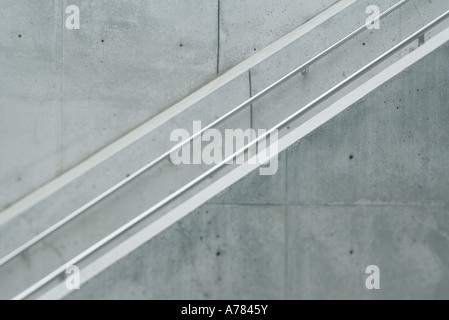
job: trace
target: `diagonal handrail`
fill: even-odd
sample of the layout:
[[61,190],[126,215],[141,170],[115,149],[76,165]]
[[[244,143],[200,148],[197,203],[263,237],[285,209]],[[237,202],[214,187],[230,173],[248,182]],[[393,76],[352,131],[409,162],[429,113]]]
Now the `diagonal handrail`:
[[15,297],[15,300],[25,299],[64,272],[70,266],[75,265],[125,232],[146,218],[151,214],[179,196],[200,182],[238,156],[277,130],[283,127],[318,105],[370,71],[417,39],[449,17],[449,10],[437,18],[368,64],[356,72],[346,79],[324,93],[320,96],[285,119],[267,132],[251,142],[247,145],[226,159],[172,194],[154,206],[138,216],[86,250],[39,281]]
[[336,0],[336,2],[327,9],[323,11],[300,26],[253,55],[221,74],[211,81],[197,90],[191,93],[163,111],[152,117],[139,126],[103,148],[52,180],[22,198],[13,204],[5,208],[0,211],[0,227],[6,223],[62,189],[115,155],[163,125],[168,121],[179,115],[229,83],[255,66],[261,63],[274,55],[284,48],[293,43],[355,3],[361,0]]
[[317,55],[275,82],[224,115],[211,123],[202,129],[168,151],[164,153],[154,160],[118,183],[106,191],[90,201],[33,238],[0,259],[0,267],[7,263],[38,242],[51,234],[63,226],[77,217],[81,214],[142,174],[152,167],[166,158],[171,154],[202,135],[206,131],[227,119],[239,111],[253,103],[302,71],[308,68],[340,47],[367,29],[366,26],[385,17],[393,12],[410,0],[402,0],[397,3],[352,32]]

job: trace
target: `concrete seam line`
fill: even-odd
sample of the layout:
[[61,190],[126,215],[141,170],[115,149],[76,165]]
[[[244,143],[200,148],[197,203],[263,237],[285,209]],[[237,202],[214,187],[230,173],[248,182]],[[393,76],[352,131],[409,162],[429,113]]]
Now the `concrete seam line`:
[[76,179],[105,161],[151,132],[172,118],[179,114],[239,76],[311,31],[320,25],[357,1],[358,0],[341,0],[329,8],[301,26],[234,67],[230,70],[174,105],[165,111],[154,117],[147,122],[101,150],[55,179],[47,183],[35,191],[26,196],[0,213],[0,225],[4,224],[15,217],[56,192]]
[[[227,188],[260,166],[246,164],[238,167],[189,199],[154,222],[97,259],[82,270],[82,282],[85,283],[131,252],[135,250],[209,200],[214,196]],[[444,44],[449,40],[449,28],[434,37],[425,44],[387,68],[334,103],[279,140],[279,153],[283,151],[296,142],[339,114],[376,89]],[[63,283],[57,285],[39,297],[39,299],[60,299],[70,294]]]

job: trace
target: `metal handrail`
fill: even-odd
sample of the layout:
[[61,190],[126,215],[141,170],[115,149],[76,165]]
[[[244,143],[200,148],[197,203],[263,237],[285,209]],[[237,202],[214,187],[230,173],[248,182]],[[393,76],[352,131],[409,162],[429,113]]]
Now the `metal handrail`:
[[48,275],[15,297],[17,300],[26,298],[65,271],[69,267],[78,263],[143,220],[149,216],[149,215],[194,186],[199,182],[203,180],[233,159],[253,146],[261,140],[272,134],[275,131],[283,127],[303,114],[335,94],[383,62],[391,56],[401,50],[449,17],[449,10],[386,52],[361,69],[308,104],[250,143],[226,159],[172,194],[151,208],[132,220],[77,256]]
[[319,54],[281,78],[255,95],[205,127],[185,140],[126,178],[103,193],[90,201],[55,224],[5,256],[0,259],[0,267],[8,262],[38,242],[51,234],[72,220],[122,187],[130,182],[173,153],[203,134],[203,133],[236,113],[245,107],[251,104],[296,75],[311,66],[367,29],[366,26],[385,17],[396,10],[410,0],[402,0],[397,3],[385,11],[362,26],[352,32]]

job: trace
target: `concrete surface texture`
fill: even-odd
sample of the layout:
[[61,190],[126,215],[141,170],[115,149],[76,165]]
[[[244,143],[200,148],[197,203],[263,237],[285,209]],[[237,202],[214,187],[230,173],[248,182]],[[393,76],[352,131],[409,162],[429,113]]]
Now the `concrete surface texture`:
[[[7,150],[1,160],[1,184],[0,208],[4,208],[45,183],[160,112],[217,76],[217,73],[232,66],[254,53],[253,48],[262,48],[305,22],[337,1],[325,0],[310,2],[284,1],[223,1],[219,0],[117,1],[56,0],[38,4],[23,0],[15,1],[6,0],[0,13],[2,34],[0,61],[2,66],[1,87],[1,150]],[[65,8],[71,4],[78,5],[81,13],[81,30],[65,30],[64,25],[66,17]],[[263,35],[259,32],[261,26],[269,28]],[[241,33],[242,27],[247,28],[247,35]]]
[[[447,178],[447,70],[448,47],[444,47],[281,155],[279,173],[271,178],[251,175],[89,283],[69,298],[368,298],[445,298],[449,293],[447,274]],[[5,207],[168,107],[200,86],[329,7],[337,1],[229,1],[49,1],[43,5],[21,1],[7,1],[0,15],[4,40],[1,44],[0,64],[5,67],[0,78],[1,137],[0,208]],[[343,13],[234,81],[190,110],[122,152],[109,161],[1,229],[0,253],[6,253],[148,162],[169,146],[168,133],[175,128],[190,128],[193,119],[208,122],[236,105],[365,22],[365,8],[372,2],[360,0]],[[229,121],[233,127],[267,128],[359,68],[449,7],[447,1],[435,0],[431,2],[412,1],[385,21],[386,27],[360,36],[316,66],[309,74],[296,78]],[[137,183],[135,196],[107,210],[137,211],[148,205],[148,195],[158,191],[159,186]],[[369,293],[364,286],[365,268],[370,264],[379,264],[382,273],[382,291]],[[74,32],[62,28],[65,6],[79,4],[82,16],[82,29]],[[62,262],[66,257],[55,250],[50,261]],[[85,229],[84,239],[92,241],[97,235]],[[382,10],[398,1],[379,1]],[[178,177],[187,178],[189,174],[179,173]]]
[[[74,1],[81,7],[81,30],[67,30],[62,27],[66,15],[63,11],[70,2],[56,1],[40,6],[23,1],[6,3],[2,19],[8,38],[3,44],[2,63],[9,72],[2,79],[3,102],[0,106],[4,115],[1,120],[4,133],[0,141],[1,150],[8,150],[2,158],[0,208],[4,208],[142,123],[216,76],[224,67],[226,58],[218,59],[230,52],[243,52],[233,23],[234,15],[247,15],[242,10],[236,10],[238,1],[226,1],[219,10],[218,1],[193,1],[188,5],[183,1],[94,1]],[[250,96],[248,74],[244,74],[158,130],[150,134],[108,161],[21,215],[10,224],[2,226],[0,252],[7,253],[97,196],[173,146],[168,138],[171,131],[197,120],[209,123]],[[304,4],[280,1],[278,7],[288,5],[283,22],[268,9],[272,4],[254,6],[253,20],[246,16],[246,24],[273,25],[269,35],[256,37],[253,41],[260,48],[299,26],[336,1],[324,1]],[[250,123],[250,110],[246,110],[233,125],[244,129]],[[16,61],[17,45],[27,45],[35,48],[24,52],[23,61]],[[226,69],[253,53],[252,50],[226,64]],[[54,89],[53,99],[41,87],[47,85]],[[35,100],[40,89],[43,93],[39,105]],[[42,61],[48,61],[54,68],[42,67]],[[23,15],[23,20],[11,21],[11,17]],[[44,13],[45,19],[38,19],[40,11]],[[299,15],[291,15],[290,11],[301,11]],[[22,90],[32,86],[32,91]]]
[[[164,29],[180,25],[176,30],[184,29],[184,24],[193,30],[195,24],[186,17],[177,21],[167,21],[157,31],[164,35],[155,44],[154,39],[141,39],[143,31],[136,26],[149,21],[133,21],[131,13],[141,10],[154,10],[153,15],[168,9],[166,4],[156,4],[149,9],[147,1],[140,6],[135,2],[125,10],[120,3],[110,2],[106,5],[99,2],[80,2],[80,10],[88,13],[79,33],[63,30],[61,47],[61,63],[77,65],[82,67],[66,66],[60,75],[61,108],[57,109],[58,124],[65,129],[56,133],[61,140],[56,153],[47,153],[49,157],[56,156],[62,164],[71,161],[70,165],[63,164],[57,171],[61,172],[85,157],[92,151],[126,131],[113,126],[122,126],[124,117],[132,123],[127,130],[162,110],[153,110],[152,104],[142,103],[137,107],[148,113],[148,117],[136,116],[136,112],[126,106],[133,104],[125,99],[133,100],[140,95],[148,95],[147,99],[161,97],[172,98],[180,87],[185,86],[186,79],[179,76],[182,71],[189,75],[189,84],[202,74],[195,67],[204,68],[204,61],[193,65],[185,59],[208,59],[212,44],[201,45],[202,41],[211,41],[205,36],[218,40],[218,33],[215,37],[189,31],[187,36],[200,38],[192,41],[191,48],[195,53],[184,53],[188,44]],[[156,132],[149,135],[89,174],[26,212],[7,225],[2,226],[0,252],[4,255],[61,219],[147,163],[172,146],[168,139],[170,131],[200,119],[206,124],[250,96],[248,75],[244,74],[191,109]],[[11,149],[10,157],[18,165],[15,170],[5,164],[5,177],[2,181],[5,185],[5,205],[11,199],[19,197],[46,181],[38,177],[42,172],[24,171],[19,155],[24,155],[23,161],[32,163],[34,159],[26,142],[19,147],[9,147],[10,140],[3,139],[4,149]],[[280,27],[272,36],[260,38],[264,45],[303,23],[324,9],[323,2],[301,7],[308,14],[298,16],[298,21],[287,28],[275,18]],[[248,109],[232,119],[232,127],[245,128],[250,125],[250,113]],[[39,182],[31,186],[27,184],[32,179],[28,177],[25,184],[7,183],[19,172],[34,177]],[[142,77],[134,70],[145,67],[145,61],[149,68],[158,68],[169,74],[165,77],[160,73],[157,79],[152,69]],[[176,41],[175,51],[154,54],[156,61],[146,58],[154,52],[171,43],[173,37]],[[63,15],[57,13],[64,9],[59,3],[39,10],[54,10],[56,23]],[[126,66],[126,60],[137,65],[130,67],[134,72],[126,71],[123,79],[117,76],[117,70]],[[129,211],[129,203],[144,203],[146,199],[142,194],[144,202],[137,199],[121,203],[121,210]],[[128,88],[129,83],[138,83],[142,92],[136,95],[135,88],[128,92],[121,89]],[[20,136],[22,131],[15,133],[16,127],[11,126],[6,136]],[[217,53],[212,50],[215,64],[211,77],[216,77]],[[17,3],[8,7],[18,10],[26,4]],[[104,119],[121,113],[119,121]],[[73,52],[66,53],[69,43],[74,43]],[[203,26],[209,20],[195,17]],[[101,136],[109,136],[101,144],[97,143]],[[123,39],[129,42],[134,41],[133,46],[125,46]],[[174,80],[170,78],[172,68],[176,70]],[[148,51],[141,48],[144,42],[148,42]],[[178,95],[177,99],[194,89],[190,89]],[[129,52],[131,47],[139,51],[135,54]],[[18,27],[11,23],[8,28],[12,30]],[[238,51],[236,44],[228,51]],[[58,252],[54,252],[58,262],[61,258]],[[218,4],[214,17],[218,20]],[[177,2],[169,2],[169,5],[177,6]],[[51,36],[57,42],[60,36]],[[67,130],[72,124],[76,124],[72,130]],[[152,22],[151,27],[160,25]],[[328,1],[329,6],[336,1]],[[119,16],[123,10],[125,17]],[[39,165],[46,166],[43,160]],[[195,13],[203,12],[207,7]],[[177,100],[173,99],[166,106]],[[39,9],[32,6],[30,10]],[[143,81],[146,87],[140,86]],[[226,24],[226,18],[221,23]],[[227,46],[221,46],[222,51]]]
[[[449,237],[448,171],[446,167],[448,156],[448,68],[449,45],[445,45],[289,149],[280,157],[286,159],[281,170],[286,187],[265,177],[264,183],[278,195],[276,203],[255,204],[264,197],[253,177],[243,179],[212,202],[234,199],[235,204],[207,204],[95,278],[67,298],[122,299],[165,299],[169,298],[222,299],[333,299],[446,299],[449,295],[448,255]],[[366,266],[379,265],[381,290],[368,291],[365,286]],[[236,189],[241,199],[236,199]]]

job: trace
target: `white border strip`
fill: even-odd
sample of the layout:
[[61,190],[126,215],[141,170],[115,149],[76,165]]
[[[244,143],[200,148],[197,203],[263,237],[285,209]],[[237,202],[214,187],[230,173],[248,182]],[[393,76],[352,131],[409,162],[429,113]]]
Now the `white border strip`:
[[125,148],[137,141],[157,128],[170,119],[184,111],[247,71],[295,41],[357,1],[358,0],[342,0],[312,19],[303,25],[236,66],[179,102],[142,125],[111,144],[92,156],[35,191],[31,193],[0,213],[0,225],[2,225],[56,192],[71,182],[97,166]]
[[[216,195],[223,191],[258,167],[259,166],[246,164],[238,167],[227,175],[216,181],[144,229],[140,231],[93,262],[81,271],[83,285],[106,269],[162,232]],[[279,153],[284,150],[342,112],[367,95],[418,61],[444,44],[449,41],[449,27],[420,47],[366,82],[347,95],[318,114],[279,140]],[[38,300],[49,300],[62,299],[71,293],[62,282],[39,297]]]

